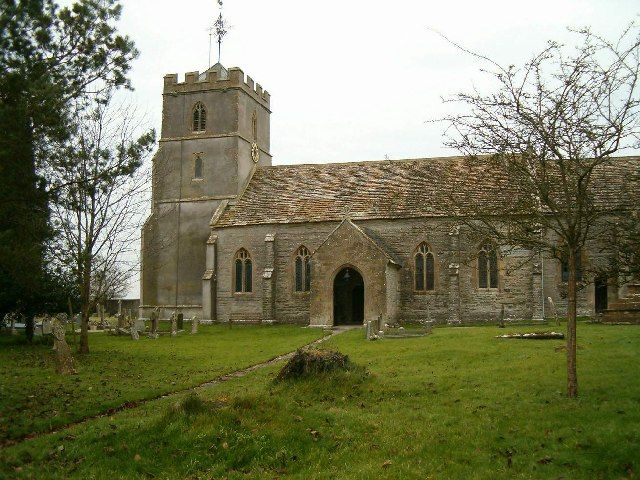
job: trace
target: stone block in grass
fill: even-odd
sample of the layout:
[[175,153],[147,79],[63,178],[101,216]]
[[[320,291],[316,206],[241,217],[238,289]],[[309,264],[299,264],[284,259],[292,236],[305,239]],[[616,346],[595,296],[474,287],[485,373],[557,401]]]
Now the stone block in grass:
[[276,377],[276,381],[280,381],[304,378],[321,374],[339,371],[350,371],[355,365],[349,360],[348,356],[334,350],[322,349],[298,349],[291,359],[287,362]]
[[502,335],[496,336],[496,338],[515,339],[522,339],[545,340],[564,339],[564,334],[559,332],[532,332],[530,333],[513,333]]

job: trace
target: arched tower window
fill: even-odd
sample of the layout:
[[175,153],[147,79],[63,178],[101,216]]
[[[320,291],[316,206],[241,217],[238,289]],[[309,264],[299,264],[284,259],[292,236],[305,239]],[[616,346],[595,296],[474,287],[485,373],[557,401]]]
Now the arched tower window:
[[252,118],[252,133],[254,142],[257,141],[257,135],[258,137],[257,128],[257,114],[254,110]]
[[484,289],[491,288],[493,289],[498,288],[498,265],[497,252],[494,245],[490,242],[484,242],[481,246],[478,253],[478,288],[482,288]]
[[239,293],[245,293],[252,292],[252,261],[250,255],[246,249],[242,248],[237,251],[234,260],[234,273],[233,277],[234,287],[234,292]]
[[202,158],[200,154],[196,154],[194,160],[194,179],[202,179],[203,177],[203,163]]
[[414,287],[416,291],[433,291],[435,288],[435,258],[433,252],[427,243],[421,243],[418,247],[414,256],[414,263],[415,267],[414,272]]
[[198,132],[205,131],[206,127],[206,110],[202,102],[197,102],[193,109],[193,131]]
[[307,248],[301,245],[296,252],[295,263],[295,292],[306,292],[310,291],[311,268],[310,267],[310,254]]

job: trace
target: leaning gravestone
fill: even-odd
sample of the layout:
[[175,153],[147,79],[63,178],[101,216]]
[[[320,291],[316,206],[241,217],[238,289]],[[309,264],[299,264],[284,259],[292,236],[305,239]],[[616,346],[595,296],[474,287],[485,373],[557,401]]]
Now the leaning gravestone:
[[[54,316],[54,319],[61,323],[66,333],[67,322],[68,324],[69,317],[66,313],[62,312],[64,313],[59,313]],[[43,328],[43,335],[44,333],[44,326]]]
[[199,322],[198,317],[199,316],[195,315],[191,318],[191,334],[196,334],[198,331]]
[[66,375],[69,374],[75,374],[74,361],[70,350],[65,338],[65,331],[63,323],[57,318],[55,318],[52,323],[53,327],[54,343],[54,347],[56,354],[56,369],[57,373]]

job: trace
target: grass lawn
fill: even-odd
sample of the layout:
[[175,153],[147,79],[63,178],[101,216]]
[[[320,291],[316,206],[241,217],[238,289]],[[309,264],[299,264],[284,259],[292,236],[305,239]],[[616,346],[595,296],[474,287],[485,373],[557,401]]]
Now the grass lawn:
[[[358,371],[327,375],[316,379],[274,384],[275,366],[214,387],[159,400],[55,434],[47,435],[0,451],[0,473],[15,478],[154,479],[373,479],[498,479],[502,478],[603,479],[637,478],[640,471],[640,383],[639,378],[640,327],[582,324],[578,325],[580,399],[570,400],[565,397],[565,361],[562,341],[500,340],[492,337],[506,331],[491,327],[435,328],[429,337],[366,342],[361,331],[350,331],[328,340],[328,345],[339,349],[368,370],[368,376]],[[534,331],[540,327],[519,327],[519,331]]]
[[55,359],[50,345],[38,344],[30,346],[21,342],[21,338],[0,335],[0,441],[23,436],[28,433],[45,431],[126,403],[155,397],[161,394],[190,387],[224,374],[293,350],[322,336],[322,331],[292,326],[261,327],[257,326],[236,326],[232,329],[219,325],[200,326],[198,335],[183,333],[174,338],[166,334],[154,341],[142,336],[137,342],[126,336],[112,336],[105,333],[90,333],[90,354],[84,357],[75,355],[79,375],[61,376],[55,373]]

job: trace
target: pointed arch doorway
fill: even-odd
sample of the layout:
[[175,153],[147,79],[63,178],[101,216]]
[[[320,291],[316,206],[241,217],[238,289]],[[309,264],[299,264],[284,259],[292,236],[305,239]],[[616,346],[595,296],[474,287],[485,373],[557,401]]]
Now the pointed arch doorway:
[[344,267],[338,271],[334,279],[333,290],[333,325],[362,325],[364,322],[364,283],[362,275],[353,267]]

